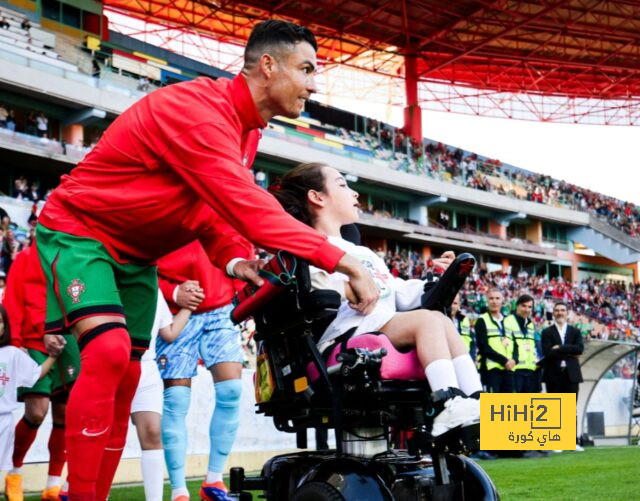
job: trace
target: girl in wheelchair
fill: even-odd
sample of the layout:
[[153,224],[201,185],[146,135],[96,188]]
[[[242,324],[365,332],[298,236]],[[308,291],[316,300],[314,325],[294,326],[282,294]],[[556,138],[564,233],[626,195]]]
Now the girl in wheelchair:
[[[380,297],[373,312],[364,315],[349,306],[355,299],[346,276],[340,273],[329,273],[314,267],[310,268],[313,289],[332,289],[341,294],[342,302],[336,317],[327,328],[318,343],[318,348],[322,351],[332,345],[338,337],[355,328],[354,336],[372,332],[383,332],[397,349],[414,347],[432,391],[451,390],[442,410],[434,419],[431,435],[438,436],[453,428],[479,423],[479,394],[482,388],[475,366],[451,319],[439,312],[420,309],[424,280],[405,280],[393,277],[383,260],[367,247],[356,245],[341,238],[340,228],[344,225],[358,221],[358,193],[349,188],[345,179],[336,169],[320,163],[301,164],[287,173],[273,193],[287,211],[298,219],[328,236],[330,242],[361,261],[371,274],[380,290]],[[454,252],[447,252],[436,262],[444,269],[454,260]]]

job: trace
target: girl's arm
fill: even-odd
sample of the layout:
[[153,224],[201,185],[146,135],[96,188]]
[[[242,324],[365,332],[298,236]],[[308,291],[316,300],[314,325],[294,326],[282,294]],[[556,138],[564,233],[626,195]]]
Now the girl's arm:
[[354,292],[349,283],[350,282],[345,282],[344,287],[345,285],[345,296],[349,303],[353,303],[357,302],[357,297]]
[[41,369],[41,371],[40,376],[38,380],[40,380],[47,375],[53,364],[56,360],[56,357],[48,356],[48,358],[40,365]]
[[189,309],[183,308],[173,317],[173,321],[170,325],[160,329],[159,332],[160,337],[165,341],[169,343],[173,342],[178,336],[184,328],[189,319],[192,312]]

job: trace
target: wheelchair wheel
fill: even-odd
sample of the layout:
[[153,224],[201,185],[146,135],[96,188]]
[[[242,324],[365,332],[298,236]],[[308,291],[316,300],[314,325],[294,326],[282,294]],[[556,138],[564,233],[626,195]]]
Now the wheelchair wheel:
[[324,482],[316,481],[312,481],[304,484],[295,491],[290,501],[345,501],[345,498],[332,486]]

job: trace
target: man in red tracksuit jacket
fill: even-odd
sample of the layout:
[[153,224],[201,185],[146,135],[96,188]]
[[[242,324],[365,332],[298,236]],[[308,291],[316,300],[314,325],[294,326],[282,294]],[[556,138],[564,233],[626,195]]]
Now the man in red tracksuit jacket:
[[[232,322],[230,316],[232,308],[231,301],[235,292],[234,281],[219,269],[213,266],[202,246],[197,240],[158,260],[158,275],[160,289],[175,314],[180,308],[190,308],[193,312],[186,326],[174,342],[168,343],[159,338],[156,343],[156,358],[165,389],[162,428],[164,451],[172,489],[172,500],[187,495],[185,469],[187,439],[186,418],[190,401],[191,378],[195,376],[199,359],[203,360],[206,368],[210,370],[214,381],[215,407],[209,427],[210,449],[208,470],[200,492],[200,498],[209,501],[227,500],[226,488],[222,480],[224,466],[234,441],[239,421],[243,354],[239,329]],[[194,309],[190,304],[190,292],[195,293],[201,291],[203,295],[202,302]]]
[[[25,403],[25,414],[16,426],[13,458],[13,469],[5,479],[7,493],[19,497],[22,492],[22,482],[21,469],[26,454],[36,438],[36,434],[48,411],[50,402],[52,403],[52,428],[48,443],[49,455],[49,463],[47,484],[41,496],[43,500],[56,501],[62,484],[61,475],[66,458],[64,438],[66,404],[70,390],[78,375],[80,367],[80,357],[76,340],[70,335],[65,335],[62,339],[65,348],[46,376],[39,381],[32,388],[19,388],[19,399]],[[46,302],[46,282],[35,245],[23,249],[15,258],[9,273],[3,301],[10,324],[12,345],[26,349],[34,360],[40,364],[48,357],[48,351],[43,342]]]
[[285,213],[276,199],[256,185],[247,167],[255,156],[260,131],[274,115],[298,117],[307,98],[315,91],[316,41],[310,30],[282,21],[267,21],[257,24],[247,42],[243,72],[232,80],[200,78],[162,88],[146,96],[117,118],[95,147],[49,197],[37,227],[38,248],[48,285],[46,333],[68,328],[80,340],[82,371],[69,398],[66,428],[70,500],[106,500],[125,442],[131,402],[139,379],[139,360],[148,345],[157,297],[155,260],[198,238],[212,263],[242,279],[262,283],[257,273],[258,262],[250,259],[244,237],[263,249],[281,248],[310,261],[314,266],[347,274],[357,299],[354,308],[365,313],[372,309],[379,295],[374,282],[357,260],[330,244],[325,237]]

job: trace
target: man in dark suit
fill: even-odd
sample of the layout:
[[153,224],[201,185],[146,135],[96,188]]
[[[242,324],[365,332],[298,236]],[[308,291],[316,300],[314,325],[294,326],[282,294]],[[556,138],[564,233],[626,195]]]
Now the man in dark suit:
[[548,393],[575,393],[577,398],[579,383],[583,381],[578,358],[582,354],[584,347],[580,331],[576,328],[567,324],[568,311],[566,303],[556,303],[553,309],[554,324],[542,331],[541,342],[544,359],[543,365],[544,369],[544,379]]
[[[579,385],[583,380],[578,358],[582,354],[584,347],[580,330],[567,324],[568,310],[567,305],[561,301],[554,305],[553,312],[554,324],[543,330],[541,334],[541,342],[543,357],[543,378],[548,393],[575,393],[577,401]],[[581,445],[576,445],[576,451],[582,451]]]

